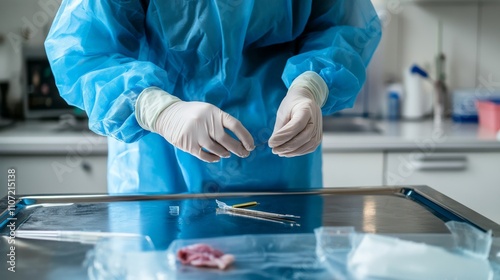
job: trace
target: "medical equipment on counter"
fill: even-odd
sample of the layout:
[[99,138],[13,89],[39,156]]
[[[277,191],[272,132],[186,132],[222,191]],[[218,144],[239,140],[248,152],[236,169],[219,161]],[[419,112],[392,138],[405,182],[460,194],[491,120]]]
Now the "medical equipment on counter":
[[96,232],[74,231],[34,230],[16,230],[16,238],[21,238],[39,240],[55,241],[72,242],[79,242],[85,244],[95,244],[104,238],[145,238],[145,240],[150,240],[149,236],[144,236],[137,234],[129,233],[107,232]]
[[241,208],[254,206],[259,204],[258,202],[254,201],[250,202],[249,202],[237,204],[232,205],[233,208]]
[[241,214],[268,218],[293,218],[297,219],[301,217],[299,216],[288,214],[281,214],[269,212],[254,210],[245,209],[237,208],[230,206],[225,203],[218,200],[216,200],[217,206],[221,209],[232,212]]

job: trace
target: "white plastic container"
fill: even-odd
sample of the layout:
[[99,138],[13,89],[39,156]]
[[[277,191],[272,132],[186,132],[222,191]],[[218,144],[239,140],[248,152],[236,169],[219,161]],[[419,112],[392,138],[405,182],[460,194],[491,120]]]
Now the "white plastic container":
[[416,73],[412,73],[408,67],[404,74],[404,81],[405,93],[403,98],[402,115],[403,119],[416,120],[421,119],[425,117],[430,111],[432,107],[431,98],[432,97],[429,89],[431,86],[430,82],[425,80],[423,77]]

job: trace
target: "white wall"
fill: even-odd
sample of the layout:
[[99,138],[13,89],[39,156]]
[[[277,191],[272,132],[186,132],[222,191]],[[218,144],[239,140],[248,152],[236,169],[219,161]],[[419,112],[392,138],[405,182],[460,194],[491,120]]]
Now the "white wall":
[[[495,5],[482,5],[479,10],[479,25],[478,60],[478,78],[482,77],[488,80],[491,74],[493,81],[496,81],[493,86],[500,89],[500,2]],[[477,81],[476,86],[480,85],[482,81]]]
[[383,69],[384,82],[393,79],[401,80],[403,71],[413,63],[417,63],[429,70],[434,72],[434,61],[438,47],[437,33],[439,19],[443,24],[443,50],[447,58],[446,65],[447,82],[450,89],[468,88],[473,89],[483,87],[500,89],[500,1],[436,1],[406,2],[386,0],[387,1],[376,1],[378,10],[386,10],[388,15],[383,36],[381,55],[383,61],[379,69]]
[[[380,50],[374,59],[370,94],[370,107],[372,112],[380,111],[384,100],[382,90],[386,81],[393,79],[401,79],[403,69],[411,64],[416,62],[432,71],[433,61],[437,52],[437,23],[440,18],[444,25],[444,39],[443,46],[447,59],[448,82],[450,89],[465,88],[490,87],[500,89],[500,1],[426,1],[373,0],[379,9],[386,9],[388,15]],[[41,46],[50,26],[52,18],[61,0],[0,0],[0,35],[21,34],[21,28],[28,27],[33,31],[33,38],[25,42],[30,45]],[[16,80],[20,73],[21,57],[19,52],[9,53],[7,65]],[[10,95],[11,100],[20,98],[21,88],[13,88]],[[6,43],[0,46],[0,53],[7,47],[13,52],[11,41],[8,37]],[[0,56],[0,64],[5,63]]]
[[50,25],[59,5],[62,0],[0,0],[0,34],[6,36],[15,37],[21,35],[23,27],[31,30],[32,38],[26,43],[33,44],[41,44],[46,36],[50,27]]

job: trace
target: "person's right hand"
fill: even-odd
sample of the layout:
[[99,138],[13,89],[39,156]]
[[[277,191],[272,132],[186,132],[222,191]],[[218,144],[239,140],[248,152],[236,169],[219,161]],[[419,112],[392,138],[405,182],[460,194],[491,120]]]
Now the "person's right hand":
[[[254,141],[251,135],[238,120],[211,104],[202,102],[185,102],[179,100],[166,108],[159,114],[155,124],[155,131],[161,135],[170,143],[180,149],[193,155],[206,162],[217,162],[222,158],[229,158],[230,152],[240,157],[247,157],[254,148]],[[233,132],[240,141],[236,140],[227,133],[225,129]]]

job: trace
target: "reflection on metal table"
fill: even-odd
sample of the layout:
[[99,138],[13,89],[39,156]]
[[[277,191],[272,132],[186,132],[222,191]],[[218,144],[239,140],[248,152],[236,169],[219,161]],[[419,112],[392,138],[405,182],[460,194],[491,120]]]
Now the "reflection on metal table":
[[[314,229],[323,226],[353,226],[358,232],[396,234],[413,233],[449,233],[444,223],[451,220],[466,222],[484,231],[492,230],[495,237],[500,236],[500,226],[427,186],[409,186],[405,187],[382,187],[342,188],[287,192],[229,193],[112,196],[108,195],[84,195],[24,196],[16,197],[16,220],[10,220],[7,196],[0,201],[2,236],[0,240],[0,250],[5,258],[10,246],[8,236],[10,232],[7,224],[13,221],[17,229],[25,231],[62,231],[112,232],[150,236],[157,250],[165,250],[173,240],[251,234],[312,233]],[[53,279],[87,279],[86,270],[82,264],[92,245],[77,243],[15,238],[16,279],[32,278]],[[297,220],[300,226],[289,226],[279,223],[230,215],[216,215],[216,199],[232,204],[254,201],[260,203],[251,209],[300,216]],[[0,278],[9,280],[6,262],[2,261],[5,267],[1,267]]]

